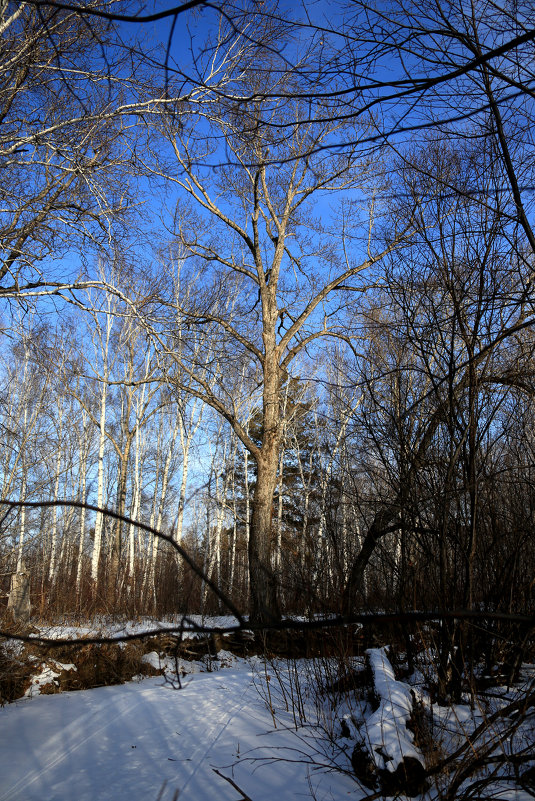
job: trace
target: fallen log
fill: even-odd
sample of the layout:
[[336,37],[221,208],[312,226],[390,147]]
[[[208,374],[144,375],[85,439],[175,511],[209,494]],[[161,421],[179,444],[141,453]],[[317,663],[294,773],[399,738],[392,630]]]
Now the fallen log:
[[370,788],[371,776],[374,770],[383,790],[386,795],[402,793],[412,796],[422,793],[426,788],[426,774],[424,756],[414,744],[414,735],[409,726],[413,713],[413,698],[409,685],[396,680],[394,671],[384,648],[373,648],[366,651],[366,658],[373,683],[373,691],[377,707],[365,724],[364,739],[370,759],[363,758],[362,744],[357,745],[352,760],[354,768],[364,766],[364,783]]

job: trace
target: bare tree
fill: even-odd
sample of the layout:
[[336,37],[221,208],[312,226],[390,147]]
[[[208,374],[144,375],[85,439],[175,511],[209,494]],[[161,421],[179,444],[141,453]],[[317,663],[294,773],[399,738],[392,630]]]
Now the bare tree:
[[[403,164],[404,191],[396,203],[397,214],[405,203],[419,225],[409,245],[389,260],[383,287],[367,310],[369,348],[364,376],[367,388],[361,423],[374,456],[377,481],[374,504],[368,507],[365,537],[351,569],[345,595],[345,610],[351,612],[365,588],[364,574],[375,557],[399,535],[401,562],[394,565],[398,575],[408,575],[404,568],[420,552],[430,602],[447,608],[482,603],[478,578],[486,511],[479,493],[486,497],[486,477],[495,453],[491,436],[510,384],[520,377],[512,367],[519,355],[516,344],[525,342],[527,362],[534,313],[525,295],[530,266],[522,256],[522,229],[505,215],[500,201],[490,208],[480,202],[482,196],[500,197],[501,173],[492,145],[468,140],[463,149],[430,137],[427,152],[412,155],[420,161],[413,169]],[[415,202],[440,182],[477,189],[477,193],[436,191],[432,200]]]
[[[235,29],[220,31],[220,38],[206,57],[208,71],[220,60],[230,64],[224,97],[220,90],[204,97],[194,116],[162,117],[159,123],[159,145],[147,159],[147,169],[180,195],[174,214],[176,239],[199,287],[193,303],[175,308],[184,328],[217,329],[220,339],[219,349],[193,359],[191,353],[167,353],[179,363],[177,386],[183,386],[187,375],[187,391],[203,400],[225,418],[255,461],[257,473],[249,539],[249,559],[252,618],[261,623],[278,619],[277,580],[271,567],[271,540],[273,504],[283,429],[282,390],[297,355],[330,337],[345,337],[345,331],[336,320],[345,293],[361,289],[372,277],[372,267],[403,240],[411,222],[405,223],[378,252],[371,243],[373,219],[359,219],[356,202],[323,222],[314,212],[314,203],[335,203],[342,194],[365,193],[371,179],[370,164],[357,146],[340,156],[312,155],[336,136],[342,124],[330,120],[328,107],[323,109],[320,121],[301,124],[305,108],[292,98],[283,103],[248,97],[249,92],[286,82],[291,93],[293,76],[281,77],[281,66],[270,46],[285,33],[260,17],[249,22],[248,30],[264,25],[260,46]],[[258,443],[251,440],[239,410],[243,401],[232,393],[245,363],[257,383],[261,418],[261,437]],[[231,163],[210,174],[201,167],[209,153],[222,153],[224,147]],[[359,227],[365,243],[350,257],[343,247]],[[207,369],[216,383],[213,389],[205,377]],[[284,135],[273,133],[279,123],[284,127]]]
[[[113,27],[101,25],[87,26],[77,14],[56,9],[36,9],[25,3],[5,2],[0,10],[0,146],[3,178],[0,190],[0,279],[2,296],[13,297],[42,286],[60,287],[63,278],[70,282],[81,274],[59,276],[48,265],[81,242],[96,247],[110,242],[115,223],[124,218],[129,205],[127,172],[129,160],[124,125],[118,112],[128,81],[122,66]],[[46,262],[49,271],[46,276],[41,272]],[[114,75],[106,76],[106,68]]]

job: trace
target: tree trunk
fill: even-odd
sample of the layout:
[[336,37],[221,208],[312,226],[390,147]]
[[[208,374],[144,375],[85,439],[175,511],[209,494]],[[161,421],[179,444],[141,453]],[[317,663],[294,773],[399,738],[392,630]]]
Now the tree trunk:
[[[251,516],[250,503],[249,468],[249,452],[244,449],[244,481],[245,503],[245,547],[247,551],[247,560],[249,551]],[[248,561],[245,565],[245,596],[246,600],[249,592],[249,583],[250,579],[248,567]]]
[[[155,493],[150,525],[161,532],[164,512],[167,496],[170,470],[179,428],[181,421],[180,415],[176,415],[164,462],[157,516],[156,515],[156,490],[159,476],[157,471],[155,485]],[[152,540],[151,553],[146,582],[146,597],[152,596],[154,609],[156,609],[156,591],[155,576],[160,540],[155,535]],[[157,460],[158,464],[158,472],[160,468],[162,430],[165,425],[165,416],[163,411],[160,420],[160,434],[158,442]]]
[[[57,544],[58,512],[57,507],[53,507],[52,514],[51,537],[51,550],[48,574],[48,578],[49,582],[53,582],[55,578],[57,566],[56,564]],[[63,410],[60,404],[58,411],[59,415],[59,422],[56,464],[54,487],[54,493],[53,497],[54,501],[58,501],[61,470],[61,462],[63,451],[62,435],[63,423]]]
[[[83,560],[83,552],[85,535],[86,513],[86,508],[80,509],[80,515],[79,538],[77,559],[76,582],[76,594],[79,601],[82,574]],[[82,503],[86,502],[87,464],[87,453],[84,447],[80,478],[80,487],[79,496]]]
[[[132,439],[131,434],[127,440],[124,451],[119,456],[119,464],[120,466],[117,493],[116,510],[118,515],[125,517],[127,488],[128,468],[129,458]],[[123,541],[123,528],[124,524],[121,520],[117,520],[113,531],[110,561],[109,586],[110,592],[114,592],[118,580],[120,559]]]
[[[142,447],[140,439],[139,427],[136,427],[135,438],[134,467],[133,475],[132,498],[130,516],[133,521],[137,521],[140,512],[142,473],[140,462],[140,448]],[[135,578],[136,537],[136,526],[131,522],[128,532],[128,565],[127,569],[130,586],[130,592],[134,590],[132,583]]]
[[277,471],[282,434],[280,400],[280,370],[277,350],[274,323],[277,315],[273,312],[275,298],[266,298],[266,288],[264,288],[263,304],[265,317],[269,318],[264,324],[264,332],[265,354],[263,367],[264,377],[263,400],[262,439],[260,451],[256,457],[257,469],[257,479],[253,499],[249,543],[250,607],[251,621],[255,624],[268,624],[280,621],[281,617],[277,595],[277,581],[271,565],[273,500],[277,482]]
[[[110,323],[108,317],[104,372],[104,381],[101,386],[99,432],[98,470],[97,487],[97,508],[102,509],[104,502],[104,487],[105,475],[104,461],[106,438],[106,431],[105,426],[106,422],[107,400],[107,386],[106,381],[108,377],[107,350],[110,328]],[[94,535],[91,563],[91,578],[93,590],[96,594],[97,585],[104,524],[104,516],[100,511],[96,513]]]
[[250,614],[252,622],[256,624],[277,622],[281,618],[277,596],[277,582],[271,566],[271,544],[273,499],[276,483],[277,452],[275,450],[274,458],[261,458],[257,464],[257,481],[253,499],[249,543],[249,562],[251,603]]

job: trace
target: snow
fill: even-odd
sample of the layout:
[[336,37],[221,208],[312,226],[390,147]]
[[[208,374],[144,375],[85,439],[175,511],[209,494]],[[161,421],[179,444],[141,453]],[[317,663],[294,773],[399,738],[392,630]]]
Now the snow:
[[67,671],[76,670],[75,664],[69,663],[63,663],[50,659],[46,662],[40,663],[34,676],[32,677],[30,685],[25,693],[25,697],[32,697],[39,694],[43,686],[53,684],[59,686],[58,678],[63,671]]
[[159,655],[156,651],[153,651],[143,655],[141,659],[142,662],[147,664],[156,669],[160,669],[161,665],[161,659]]
[[161,676],[123,685],[23,699],[0,709],[0,801],[95,801],[157,801],[172,801],[177,790],[181,801],[200,801],[216,798],[220,801],[236,801],[240,794],[223,776],[229,777],[255,801],[292,801],[300,797],[310,797],[311,786],[318,801],[355,795],[357,786],[350,776],[317,769],[312,764],[317,757],[313,741],[285,725],[274,728],[271,713],[254,685],[254,668],[233,657],[235,667],[189,675],[183,681],[183,690],[175,690]]
[[389,661],[384,648],[369,649],[367,653],[373,674],[375,691],[379,698],[379,706],[366,722],[366,730],[370,751],[378,769],[394,772],[405,757],[411,757],[425,765],[422,753],[413,745],[414,735],[406,726],[411,716],[413,703],[410,688],[405,684],[396,680],[393,669]]
[[190,615],[186,616],[174,616],[168,619],[159,619],[144,617],[134,621],[129,620],[119,621],[113,618],[109,620],[104,617],[98,617],[90,624],[72,624],[66,621],[51,625],[34,622],[34,626],[38,632],[35,636],[53,639],[74,639],[87,638],[103,636],[114,637],[146,634],[150,635],[180,630],[184,638],[193,638],[204,635],[195,631],[195,627],[205,627],[209,629],[226,629],[238,626],[238,620],[232,616],[214,616],[206,617],[199,615]]
[[[336,697],[317,690],[332,682],[336,665],[300,660],[264,660],[260,655],[245,660],[221,650],[217,658],[189,661],[158,655],[156,650],[144,655],[143,662],[164,670],[166,675],[151,678],[137,677],[130,684],[40,696],[40,688],[74,666],[48,659],[35,659],[36,675],[28,696],[0,709],[0,801],[107,801],[239,801],[240,789],[254,801],[286,801],[310,798],[325,801],[350,797],[358,801],[370,795],[351,772],[350,757],[356,741],[365,734],[377,768],[393,772],[406,756],[424,763],[407,726],[416,692],[433,723],[434,737],[445,756],[468,739],[481,721],[514,698],[511,690],[486,699],[483,708],[460,705],[449,708],[434,705],[425,690],[397,681],[384,648],[367,651],[380,704],[373,713],[365,697],[345,692]],[[489,778],[488,795],[501,801],[527,801],[533,796],[507,779],[505,769]],[[520,754],[533,743],[533,719],[528,717],[515,734],[516,742],[502,742],[504,751]],[[155,621],[144,621],[105,627],[106,633],[142,631],[155,627]],[[438,783],[429,790],[428,799],[441,797]],[[56,626],[55,637],[66,637],[66,626]],[[460,795],[469,789],[472,776],[459,789]],[[535,671],[530,667],[524,681],[529,685]],[[495,736],[494,728],[482,738]],[[353,667],[362,667],[357,658]]]

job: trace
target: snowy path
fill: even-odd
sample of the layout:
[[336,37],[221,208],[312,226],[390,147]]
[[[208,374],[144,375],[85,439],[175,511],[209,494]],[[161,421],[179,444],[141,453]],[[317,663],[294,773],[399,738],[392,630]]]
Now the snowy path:
[[[157,678],[131,684],[22,700],[0,709],[0,801],[155,801],[172,801],[178,789],[178,801],[236,801],[239,793],[212,769],[217,768],[226,776],[231,776],[255,801],[286,800],[309,797],[309,770],[306,765],[282,762],[262,764],[248,761],[246,756],[268,756],[275,753],[268,749],[296,746],[294,735],[287,731],[272,731],[271,717],[252,683],[252,671],[242,668],[193,675],[182,691],[175,691]],[[330,774],[339,792],[355,791],[355,784],[343,777]],[[324,777],[319,797],[332,797],[331,779]]]
[[[177,693],[157,679],[134,684],[55,696],[44,696],[7,707],[0,711],[0,801],[14,801],[36,799],[101,799],[139,798],[156,799],[164,782],[168,783],[162,801],[172,797],[176,789],[180,789],[180,798],[208,798],[216,793],[220,799],[236,798],[236,792],[212,771],[211,767],[228,763],[230,755],[227,741],[218,763],[218,745],[224,737],[232,739],[232,720],[243,711],[253,687],[244,688],[243,674],[227,672],[197,675],[183,691]],[[238,728],[242,733],[244,721],[240,721]]]

